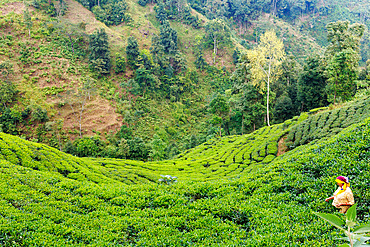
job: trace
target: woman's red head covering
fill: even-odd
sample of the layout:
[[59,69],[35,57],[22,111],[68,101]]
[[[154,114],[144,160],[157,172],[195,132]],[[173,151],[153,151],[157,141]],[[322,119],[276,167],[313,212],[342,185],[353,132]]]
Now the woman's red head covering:
[[348,178],[343,176],[339,176],[335,179],[338,180],[339,180],[343,182],[343,183],[347,183],[348,184],[349,182]]
[[338,191],[337,195],[344,192],[348,186],[349,188],[350,186],[349,181],[347,177],[342,176],[338,176],[335,181],[341,183],[343,183],[343,185],[340,191]]

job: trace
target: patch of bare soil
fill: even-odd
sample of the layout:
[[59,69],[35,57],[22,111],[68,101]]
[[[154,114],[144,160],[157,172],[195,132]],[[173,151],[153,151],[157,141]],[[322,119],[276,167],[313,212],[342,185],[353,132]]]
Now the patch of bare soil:
[[108,35],[109,39],[109,41],[114,43],[117,42],[122,42],[121,34],[109,28],[103,23],[97,20],[92,12],[85,8],[79,3],[76,1],[70,0],[66,0],[66,2],[68,6],[68,10],[64,16],[62,17],[64,18],[75,24],[79,24],[82,22],[86,23],[86,32],[89,34],[93,33],[96,29],[104,28]]
[[204,58],[207,63],[213,66],[215,66],[219,68],[223,68],[224,66],[229,69],[233,69],[231,61],[230,62],[231,57],[229,55],[228,57],[227,51],[223,49],[219,49],[215,61],[216,59],[216,63],[214,65],[213,54],[213,50],[207,52],[206,50],[204,53]]
[[[96,97],[94,97],[87,101],[83,111],[81,119],[82,131],[83,134],[92,135],[94,134],[93,130],[98,131],[102,133],[109,133],[109,131],[117,132],[121,128],[122,124],[122,116],[115,112],[115,108],[111,106],[110,101]],[[62,109],[58,113],[59,116],[56,116],[56,118],[64,118],[64,129],[69,130],[75,130],[79,131],[80,111],[82,105],[75,103],[72,108],[69,104],[64,105]]]
[[10,3],[5,5],[5,6],[0,8],[0,10],[2,13],[2,15],[6,15],[12,12],[14,12],[16,14],[23,14],[23,13],[25,9],[25,5],[23,3],[17,2],[13,2],[15,3]]
[[279,156],[287,152],[288,150],[287,146],[285,145],[285,141],[287,138],[287,136],[285,136],[281,138],[278,143],[278,149],[277,156]]

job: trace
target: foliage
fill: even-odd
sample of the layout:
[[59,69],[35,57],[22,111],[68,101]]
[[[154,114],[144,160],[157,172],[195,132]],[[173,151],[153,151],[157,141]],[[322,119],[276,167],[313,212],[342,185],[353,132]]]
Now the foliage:
[[317,56],[312,56],[307,59],[302,73],[300,76],[298,83],[298,100],[301,104],[302,110],[306,110],[324,106],[328,105],[326,90],[326,80],[327,78],[324,72],[325,70],[321,56],[315,55]]
[[[217,56],[218,52],[219,46],[225,46],[229,44],[231,42],[230,37],[230,30],[226,23],[223,21],[219,19],[215,19],[208,22],[205,27],[206,34],[205,37],[205,41],[208,46],[213,46],[213,50],[214,56]],[[215,57],[214,59],[214,64],[215,62]]]
[[49,120],[48,116],[47,115],[47,110],[43,109],[40,107],[36,107],[36,108],[32,110],[31,116],[31,120],[34,121],[45,122]]
[[116,64],[115,68],[115,72],[118,74],[119,73],[124,73],[126,70],[126,64],[125,59],[121,54],[117,53],[116,52],[115,60],[115,64]]
[[283,122],[293,117],[294,111],[294,107],[292,101],[288,95],[283,95],[278,98],[277,98],[274,109],[275,118],[277,121],[278,122]]
[[5,81],[0,80],[0,104],[1,104],[5,107],[10,103],[12,102],[18,91],[17,90],[15,86],[12,82],[8,81],[7,82]]
[[64,20],[58,20],[57,22],[53,22],[49,24],[50,26],[48,27],[53,28],[53,32],[57,33],[59,35],[68,39],[71,46],[72,52],[74,55],[75,51],[75,47],[77,43],[85,41],[87,36],[84,31],[85,27],[83,23],[78,24],[74,24],[66,21]]
[[149,155],[150,158],[155,161],[159,160],[163,160],[166,156],[166,150],[167,146],[166,145],[160,137],[156,134],[155,134],[150,144],[151,148]]
[[277,38],[275,31],[268,31],[262,35],[259,45],[253,50],[247,53],[248,58],[251,63],[251,72],[253,76],[253,83],[257,84],[261,83],[267,92],[266,103],[266,115],[267,125],[270,125],[269,118],[270,120],[269,112],[270,90],[270,84],[279,77],[280,71],[280,66],[285,57],[283,42]]
[[[241,245],[258,247],[267,245],[284,246],[290,241],[303,246],[333,246],[335,241],[326,223],[314,221],[311,210],[319,210],[325,213],[333,209],[322,201],[332,190],[334,178],[342,171],[346,171],[353,183],[355,197],[358,202],[358,219],[366,223],[369,210],[369,196],[365,180],[369,175],[368,163],[369,155],[366,149],[369,144],[369,119],[361,124],[351,127],[340,134],[326,141],[296,149],[266,164],[257,167],[241,157],[257,157],[265,148],[254,154],[248,155],[252,147],[260,148],[271,135],[281,136],[283,124],[264,128],[251,135],[227,137],[208,142],[174,160],[157,163],[148,163],[125,160],[79,158],[64,154],[45,145],[28,142],[16,137],[0,133],[0,189],[2,215],[0,225],[4,238],[0,241],[11,241],[28,246],[50,245],[59,246],[126,244],[154,246],[161,245],[185,245],[189,242],[196,245]],[[157,183],[161,173],[178,177],[180,182],[169,185]],[[234,153],[238,163],[232,163]],[[236,176],[231,180],[231,174]]]
[[330,23],[327,25],[328,33],[328,40],[330,44],[327,50],[329,61],[327,67],[328,83],[328,89],[333,96],[333,101],[335,105],[337,96],[341,98],[344,101],[350,100],[355,93],[356,87],[355,81],[358,75],[358,64],[360,59],[359,52],[360,41],[364,33],[365,26],[357,23],[350,26],[348,21],[339,21],[334,23]]
[[[366,233],[370,232],[370,225],[363,225],[355,227],[358,223],[356,221],[356,204],[349,208],[346,214],[346,218],[345,222],[337,216],[332,214],[318,213],[313,213],[328,222],[340,230],[344,232],[347,237],[342,239],[351,243],[349,245],[345,244],[339,246],[344,247],[348,246],[350,247],[359,246],[369,246],[364,243],[370,239],[370,238],[365,235]],[[343,229],[343,226],[348,227]],[[350,231],[353,230],[353,232]]]
[[162,25],[160,28],[160,34],[159,36],[160,40],[160,44],[162,45],[164,53],[174,54],[177,50],[177,32],[172,28],[171,27],[169,21],[163,21]]
[[129,13],[128,12],[128,5],[126,1],[120,0],[122,1],[108,1],[105,3],[101,5],[96,5],[92,7],[92,11],[94,14],[97,20],[98,20],[109,26],[114,25],[118,25],[124,22],[128,22],[131,21],[131,17]]
[[128,65],[133,69],[135,69],[139,54],[139,50],[137,40],[135,37],[131,36],[127,39],[127,45],[126,49],[127,61]]
[[[316,115],[310,116],[303,121],[292,128],[287,137],[286,143],[291,149],[301,145],[304,145],[308,143],[322,138],[326,138],[335,135],[343,129],[351,125],[362,121],[370,116],[367,104],[368,104],[370,98],[366,97],[359,100],[349,104],[339,109],[335,109],[332,111],[325,111],[316,113]],[[312,111],[313,115],[316,111]]]
[[74,141],[75,151],[75,155],[79,156],[80,157],[95,157],[99,156],[102,149],[102,144],[100,139],[96,137],[82,137],[84,138],[79,138]]
[[[187,25],[190,25],[195,28],[199,28],[200,26],[200,22],[197,14],[195,17],[191,12],[191,8],[187,5],[185,1],[179,0],[177,1],[165,0],[163,1],[158,1],[156,6],[154,8],[156,15],[155,15],[161,24],[170,19],[176,20],[181,22]],[[139,4],[144,6],[149,1],[145,0],[139,0]]]
[[99,74],[106,74],[110,73],[110,66],[111,68],[110,59],[110,53],[108,43],[108,37],[104,29],[101,29],[94,32],[94,33],[90,35],[89,46],[89,64],[91,69]]

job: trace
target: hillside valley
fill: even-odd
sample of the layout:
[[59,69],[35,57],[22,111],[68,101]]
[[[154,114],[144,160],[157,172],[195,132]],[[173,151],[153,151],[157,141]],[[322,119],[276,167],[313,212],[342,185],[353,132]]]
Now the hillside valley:
[[[259,37],[264,31],[273,29],[282,40],[287,59],[277,81],[272,85],[273,95],[271,100],[272,122],[279,123],[305,110],[297,94],[298,82],[309,54],[324,54],[327,43],[317,32],[326,33],[323,27],[329,21],[335,21],[337,10],[329,12],[318,5],[314,25],[309,11],[297,19],[266,12],[241,24],[237,19],[225,19],[229,39],[220,40],[217,54],[213,55],[214,47],[208,39],[208,25],[215,17],[191,1],[182,12],[177,13],[178,17],[185,16],[181,22],[172,13],[172,7],[165,7],[165,13],[168,17],[171,29],[177,34],[176,54],[155,55],[154,37],[161,37],[162,22],[156,4],[131,1],[124,2],[123,24],[111,25],[98,14],[97,10],[72,0],[53,3],[51,10],[46,2],[36,0],[32,2],[1,2],[2,20],[1,52],[2,80],[14,84],[4,92],[2,113],[8,108],[11,117],[3,113],[2,130],[6,133],[14,134],[26,139],[44,143],[75,155],[126,158],[144,160],[160,160],[171,158],[184,151],[219,135],[231,135],[247,133],[266,125],[266,119],[262,118],[266,91],[261,88],[256,96],[262,105],[251,122],[241,109],[239,101],[240,90],[234,75],[238,70],[238,60],[241,55],[257,45]],[[109,73],[92,68],[91,59],[89,35],[102,28],[106,31],[111,67]],[[210,109],[211,103],[219,94],[227,100],[229,112],[220,125],[217,114]],[[127,51],[129,36],[135,40],[139,54],[137,62],[130,65]],[[362,64],[366,61],[368,32],[366,28],[361,45]],[[287,94],[293,105],[287,107],[282,116],[278,110]],[[352,21],[361,20],[367,25],[368,18],[359,19],[351,7],[344,5],[352,13],[345,17]],[[96,150],[78,151],[77,145],[99,145]],[[324,106],[330,103],[324,99],[318,106]],[[141,145],[144,151],[140,153],[134,151]],[[26,13],[30,14],[30,21],[26,23]],[[361,66],[366,79],[366,66]],[[153,147],[154,143],[160,143],[159,147]],[[172,64],[166,65],[166,59]]]
[[0,246],[7,246],[304,246],[348,246],[341,232],[317,216],[315,212],[333,214],[340,219],[346,218],[325,200],[336,190],[335,177],[348,176],[356,204],[355,226],[350,229],[369,229],[370,193],[368,186],[370,166],[370,55],[368,1],[303,1],[297,0],[223,1],[71,0],[50,1],[46,0],[0,0]]

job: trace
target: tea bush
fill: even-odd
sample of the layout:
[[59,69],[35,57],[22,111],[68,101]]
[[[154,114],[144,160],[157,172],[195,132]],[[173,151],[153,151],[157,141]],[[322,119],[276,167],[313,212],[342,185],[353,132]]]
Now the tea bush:
[[[0,132],[0,244],[7,246],[190,246],[334,246],[334,238],[329,225],[313,217],[311,211],[330,212],[336,210],[323,200],[335,190],[334,178],[339,174],[345,174],[350,178],[358,208],[358,215],[361,222],[368,222],[370,195],[366,181],[369,175],[370,118],[362,123],[351,127],[327,140],[305,145],[276,158],[265,150],[275,137],[275,142],[282,134],[286,134],[281,125],[275,125],[241,137],[234,136],[211,140],[187,152],[177,159],[154,163],[109,159],[78,158],[58,151],[45,145],[28,142]],[[178,177],[178,183],[158,183],[161,173]],[[261,152],[261,147],[266,153],[261,164],[251,160],[242,160]],[[235,163],[231,157],[235,157],[240,163]],[[245,170],[249,166],[254,169]]]
[[292,149],[298,146],[307,144],[311,141],[329,137],[335,135],[345,128],[353,124],[358,123],[369,117],[370,117],[370,97],[366,97],[357,101],[346,103],[348,104],[338,109],[335,109],[331,111],[325,111],[321,112],[313,111],[310,113],[316,113],[316,115],[309,116],[308,118],[292,127],[287,136],[286,142],[288,147]]

